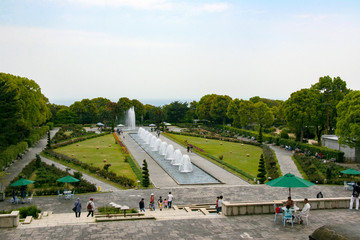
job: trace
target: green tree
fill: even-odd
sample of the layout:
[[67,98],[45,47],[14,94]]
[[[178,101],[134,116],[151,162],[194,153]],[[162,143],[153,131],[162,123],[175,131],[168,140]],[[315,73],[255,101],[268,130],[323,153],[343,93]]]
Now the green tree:
[[124,116],[125,112],[133,106],[133,105],[132,101],[128,98],[127,97],[123,97],[119,99],[117,103],[118,111],[118,112],[120,118]]
[[254,103],[255,117],[255,123],[259,125],[259,138],[258,140],[261,144],[262,142],[262,128],[265,126],[269,126],[273,123],[274,119],[273,113],[272,112],[270,108],[264,103],[260,101],[255,104]]
[[144,158],[143,162],[142,173],[142,183],[141,183],[143,187],[149,187],[150,183],[149,175],[148,166],[146,161]]
[[289,99],[285,103],[285,114],[288,126],[295,131],[297,141],[303,141],[304,131],[307,126],[313,126],[314,122],[317,116],[317,107],[319,104],[319,97],[318,93],[314,90],[310,89],[303,89],[296,92],[292,93]]
[[211,104],[210,111],[210,115],[212,119],[218,123],[222,123],[224,125],[226,122],[226,115],[229,103],[232,101],[231,97],[230,97],[226,95],[219,95],[215,96]]
[[337,116],[336,134],[339,138],[339,142],[345,144],[349,145],[351,147],[360,147],[360,91],[356,90],[358,91],[353,91],[346,95],[343,100],[338,103],[337,108],[337,112],[338,118]]
[[311,89],[318,90],[320,97],[320,102],[318,107],[317,124],[315,125],[317,138],[320,143],[321,139],[321,136],[324,130],[326,130],[327,134],[333,133],[335,129],[337,116],[337,112],[336,107],[339,102],[343,99],[345,95],[349,93],[350,90],[346,87],[346,82],[339,77],[332,78],[328,76],[324,76],[319,78],[319,82],[311,86]]
[[201,98],[197,106],[196,111],[197,116],[198,114],[199,119],[204,120],[204,119],[209,121],[212,122],[213,120],[210,114],[212,103],[217,95],[216,94],[212,94],[210,95],[206,95]]
[[260,183],[263,184],[266,180],[266,174],[265,161],[263,155],[264,154],[261,154],[259,162],[258,169],[259,172],[257,176]]
[[165,121],[165,114],[162,108],[160,107],[153,107],[150,111],[149,113],[150,119],[153,122],[157,125],[157,128],[159,128],[161,123],[164,121]]
[[136,120],[137,121],[141,123],[144,121],[145,108],[143,104],[139,101],[135,99],[133,99],[132,102],[132,104],[134,107],[135,114]]
[[239,108],[239,111],[238,111],[240,123],[242,127],[246,127],[255,122],[255,110],[254,103],[251,101],[241,101]]
[[192,122],[193,120],[198,118],[197,113],[196,115],[196,110],[198,103],[197,101],[194,101],[190,102],[190,105],[187,112],[186,113],[186,117],[185,117],[187,122]]
[[237,98],[236,98],[229,103],[226,114],[229,119],[232,119],[232,125],[235,127],[241,127],[240,119],[239,108],[240,110],[240,105],[242,100],[240,100]]
[[186,114],[188,110],[188,103],[186,102],[183,103],[179,101],[174,101],[169,104],[164,106],[164,109],[166,113],[167,121],[173,123],[177,123],[184,122]]

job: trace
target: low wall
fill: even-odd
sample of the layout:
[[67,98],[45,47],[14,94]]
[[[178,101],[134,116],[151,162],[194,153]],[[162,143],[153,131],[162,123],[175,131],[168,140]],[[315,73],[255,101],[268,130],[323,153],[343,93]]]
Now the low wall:
[[[222,204],[222,213],[226,216],[251,215],[254,214],[260,214],[275,213],[274,204],[282,206],[286,200],[278,200],[270,202],[252,202],[232,203],[225,201]],[[311,206],[311,210],[326,209],[344,209],[349,208],[350,201],[350,197],[343,197],[339,198],[320,198],[308,199]],[[304,199],[293,199],[296,205],[301,209],[303,208],[304,204]]]
[[17,227],[19,224],[19,211],[13,211],[9,214],[0,214],[0,228],[8,228]]

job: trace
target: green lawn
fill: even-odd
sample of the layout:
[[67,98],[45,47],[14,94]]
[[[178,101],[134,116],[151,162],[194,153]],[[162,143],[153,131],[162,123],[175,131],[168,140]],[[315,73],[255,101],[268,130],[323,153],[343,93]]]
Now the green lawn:
[[[71,156],[77,159],[86,163],[91,164],[96,167],[103,168],[105,164],[111,164],[109,170],[115,173],[120,176],[125,176],[132,179],[136,182],[137,178],[133,171],[128,163],[124,161],[124,157],[118,144],[115,144],[115,140],[113,135],[109,134],[104,136],[87,140],[74,144],[54,149],[54,151],[68,156]],[[106,159],[106,162],[103,160]],[[111,147],[108,146],[111,145]]]
[[[262,148],[256,146],[238,143],[208,139],[198,137],[186,136],[174,134],[168,134],[173,138],[178,140],[180,142],[184,142],[185,140],[190,144],[202,149],[207,153],[219,158],[221,154],[223,157],[223,161],[254,176],[258,175],[258,167],[260,156],[263,152]],[[250,156],[246,157],[248,153]]]

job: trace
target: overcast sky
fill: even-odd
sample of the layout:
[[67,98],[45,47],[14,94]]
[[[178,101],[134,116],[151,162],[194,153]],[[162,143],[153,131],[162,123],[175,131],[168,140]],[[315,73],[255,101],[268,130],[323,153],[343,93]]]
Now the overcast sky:
[[121,96],[139,100],[144,103],[157,104],[169,103],[174,100],[198,100],[204,95],[213,93],[229,95],[233,98],[249,99],[254,96],[285,100],[295,91],[310,87],[322,76],[341,77],[351,89],[360,90],[360,0],[342,0],[264,1],[248,0],[219,1],[177,0],[0,0],[0,71],[33,79],[39,84],[44,95],[53,103],[67,105],[84,98],[106,97],[116,102]]

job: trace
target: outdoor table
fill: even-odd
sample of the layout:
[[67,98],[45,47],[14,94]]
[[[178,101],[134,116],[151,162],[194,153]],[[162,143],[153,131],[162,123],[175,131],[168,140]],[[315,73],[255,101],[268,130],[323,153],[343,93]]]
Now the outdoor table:
[[71,195],[71,191],[64,191],[65,200],[66,199],[70,199]]
[[[289,209],[293,212],[295,212],[299,210],[299,207],[295,206],[293,207],[292,207]],[[283,207],[282,208],[283,213],[286,209],[286,206],[285,206]]]

